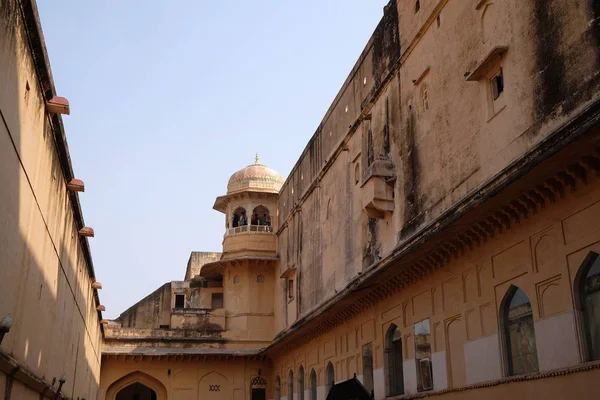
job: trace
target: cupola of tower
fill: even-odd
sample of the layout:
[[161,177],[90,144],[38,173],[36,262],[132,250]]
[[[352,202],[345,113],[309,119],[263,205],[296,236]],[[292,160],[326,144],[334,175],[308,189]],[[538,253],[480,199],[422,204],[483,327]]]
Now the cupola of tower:
[[244,191],[252,191],[278,193],[284,182],[283,177],[276,171],[264,165],[259,163],[258,153],[255,158],[255,163],[248,166],[234,173],[230,178],[227,187],[227,195],[238,193]]

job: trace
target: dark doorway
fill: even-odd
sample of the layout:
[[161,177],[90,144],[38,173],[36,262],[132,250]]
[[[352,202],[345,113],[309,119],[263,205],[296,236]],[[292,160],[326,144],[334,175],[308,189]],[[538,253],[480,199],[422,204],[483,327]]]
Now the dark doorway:
[[261,388],[259,389],[254,388],[252,389],[251,400],[266,400],[266,392],[264,388]]
[[138,382],[128,386],[120,391],[119,392],[116,397],[116,400],[157,400],[157,395],[153,390]]

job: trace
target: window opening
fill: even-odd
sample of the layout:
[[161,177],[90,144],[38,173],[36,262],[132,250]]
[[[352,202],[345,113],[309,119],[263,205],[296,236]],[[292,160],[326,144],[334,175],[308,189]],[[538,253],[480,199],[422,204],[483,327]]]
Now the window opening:
[[294,380],[293,371],[290,370],[288,376],[288,393],[287,399],[289,400],[293,400],[294,398]]
[[224,306],[224,300],[223,293],[212,293],[211,300],[211,307],[213,310],[218,309],[222,309]]
[[538,371],[538,363],[534,323],[531,304],[526,294],[519,288],[512,286],[504,302],[503,313],[503,319],[505,331],[505,336],[508,361],[508,371],[509,375],[519,375]]
[[591,252],[582,265],[581,277],[579,280],[579,287],[577,291],[579,303],[579,307],[583,313],[584,330],[583,328],[584,340],[587,345],[588,360],[600,360],[600,258],[597,253]]
[[502,69],[501,67],[497,74],[492,77],[491,82],[492,92],[492,96],[493,100],[497,100],[503,91],[504,90],[503,73]]
[[388,329],[386,336],[386,344],[384,356],[385,367],[388,379],[388,396],[394,396],[404,394],[403,368],[402,339],[401,332],[395,324],[392,324]]
[[312,369],[310,375],[310,400],[317,400],[317,377],[316,372]]
[[355,166],[355,172],[354,170],[355,178],[355,185],[357,185],[359,183],[360,179],[360,164],[357,162]]
[[277,376],[275,381],[274,390],[274,400],[280,400],[281,396],[281,380],[279,376]]
[[415,13],[417,13],[420,9],[420,0],[416,0],[415,5]]
[[289,299],[293,299],[294,297],[294,281],[291,279],[289,279],[288,282],[288,297]]
[[185,295],[181,294],[176,294],[175,299],[175,308],[184,308],[185,304]]
[[264,283],[265,279],[264,275],[260,274],[257,277],[257,283],[261,284]]
[[298,396],[299,400],[304,400],[304,370],[302,366],[300,366],[298,374]]
[[326,382],[326,397],[332,388],[334,384],[335,375],[334,370],[334,368],[331,362],[329,362],[326,368],[326,372],[325,376]]
[[363,382],[365,387],[370,394],[374,390],[373,379],[373,349],[372,342],[362,346],[363,377]]
[[415,353],[417,372],[417,387],[418,391],[424,391],[433,389],[433,378],[431,361],[430,320],[427,319],[414,324]]
[[237,207],[233,213],[232,218],[232,227],[235,228],[241,226],[248,225],[248,219],[246,214],[246,210],[242,207]]

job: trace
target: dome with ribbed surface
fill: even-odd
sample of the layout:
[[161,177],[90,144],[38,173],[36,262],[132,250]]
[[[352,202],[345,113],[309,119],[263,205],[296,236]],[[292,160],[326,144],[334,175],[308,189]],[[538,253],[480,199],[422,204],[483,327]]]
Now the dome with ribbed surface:
[[265,192],[278,193],[284,183],[284,179],[279,173],[268,167],[259,163],[257,155],[256,162],[234,173],[230,178],[227,187],[227,194],[235,193],[248,190]]

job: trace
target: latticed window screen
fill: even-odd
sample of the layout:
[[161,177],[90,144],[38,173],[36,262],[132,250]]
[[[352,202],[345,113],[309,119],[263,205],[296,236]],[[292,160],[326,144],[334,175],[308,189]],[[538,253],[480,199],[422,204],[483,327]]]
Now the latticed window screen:
[[265,388],[267,385],[267,381],[261,376],[257,376],[251,380],[251,388]]

